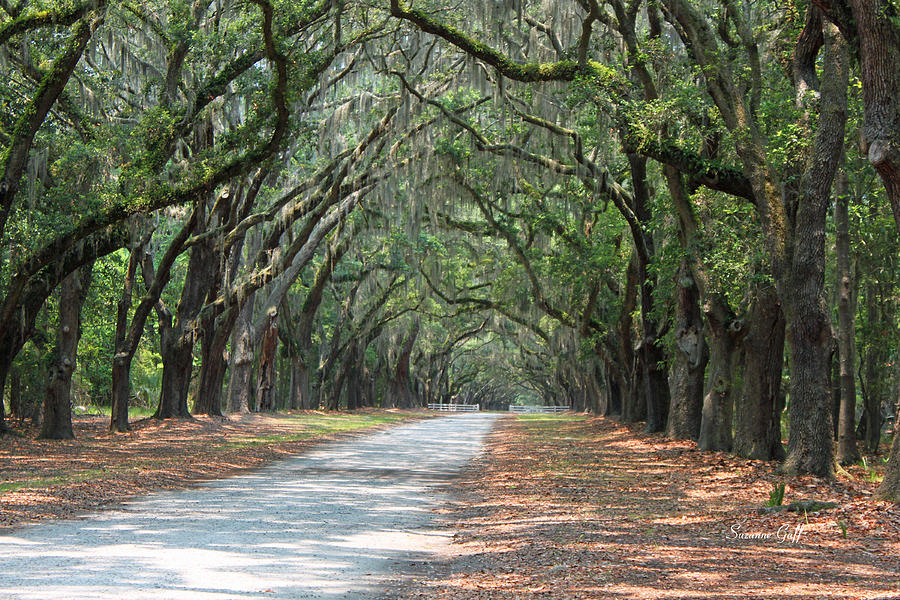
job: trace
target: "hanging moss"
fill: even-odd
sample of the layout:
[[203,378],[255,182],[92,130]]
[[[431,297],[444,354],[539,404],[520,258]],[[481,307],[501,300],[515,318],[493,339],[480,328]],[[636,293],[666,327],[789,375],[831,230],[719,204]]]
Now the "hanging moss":
[[580,76],[607,84],[613,76],[618,81],[618,76],[612,70],[594,61],[590,61],[583,67],[574,61],[568,60],[553,62],[518,63],[510,59],[490,46],[474,39],[455,27],[439,22],[420,10],[408,8],[396,0],[391,2],[391,11],[394,16],[409,20],[423,31],[441,37],[471,55],[495,67],[506,77],[522,82],[561,81],[573,81]]

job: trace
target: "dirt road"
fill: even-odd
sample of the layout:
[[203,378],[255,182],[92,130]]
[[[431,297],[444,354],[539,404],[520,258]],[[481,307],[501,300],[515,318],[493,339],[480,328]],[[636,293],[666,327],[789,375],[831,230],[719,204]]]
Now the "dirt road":
[[445,500],[443,488],[481,449],[484,437],[497,418],[490,414],[464,414],[417,422],[360,438],[332,443],[300,456],[268,466],[253,474],[215,481],[193,489],[157,494],[125,504],[122,508],[89,515],[79,520],[34,525],[0,536],[0,598],[21,600],[82,599],[178,600],[286,599],[327,599],[376,597],[383,582],[406,564],[427,559],[447,546],[447,532],[439,530],[433,510]]

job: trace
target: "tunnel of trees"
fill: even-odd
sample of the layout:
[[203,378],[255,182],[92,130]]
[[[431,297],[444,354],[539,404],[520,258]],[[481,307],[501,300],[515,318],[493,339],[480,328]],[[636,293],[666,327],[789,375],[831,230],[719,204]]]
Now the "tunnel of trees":
[[[751,458],[783,461],[784,471],[829,477],[889,436],[900,392],[900,6],[893,0],[497,0],[448,3],[432,0],[0,0],[0,432],[30,423],[46,438],[70,438],[73,405],[111,405],[111,429],[127,431],[129,405],[152,406],[158,419],[277,409],[407,407],[454,400],[502,410],[510,403],[550,403],[647,424],[645,429]],[[900,500],[900,435],[895,437],[881,496]]]

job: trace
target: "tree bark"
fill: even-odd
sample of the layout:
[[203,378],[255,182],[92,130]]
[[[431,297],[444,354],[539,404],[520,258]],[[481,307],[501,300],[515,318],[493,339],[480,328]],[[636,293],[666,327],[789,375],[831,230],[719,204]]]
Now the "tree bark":
[[198,385],[194,396],[193,407],[194,414],[204,414],[214,416],[222,416],[222,398],[224,381],[228,365],[226,357],[227,343],[232,331],[234,319],[225,318],[223,322],[212,315],[202,320],[201,329],[201,366]]
[[738,456],[761,460],[783,460],[785,456],[781,432],[781,417],[785,402],[781,383],[784,360],[785,330],[785,320],[776,291],[771,285],[761,284],[754,291],[747,315],[746,336],[742,341],[744,359],[740,397],[736,405],[733,450]]
[[884,478],[877,491],[877,497],[900,504],[900,361],[895,366],[895,403],[894,407],[895,421],[893,431],[893,442]]
[[251,408],[251,392],[252,370],[254,354],[252,344],[252,317],[254,298],[252,294],[246,300],[239,313],[232,337],[232,345],[230,371],[230,380],[228,388],[228,410],[232,413],[249,413]]
[[411,327],[400,348],[393,374],[391,385],[391,393],[394,398],[394,406],[401,408],[413,408],[417,403],[415,397],[410,388],[410,356],[419,333],[420,323],[418,319],[414,319]]
[[[227,369],[226,348],[233,324],[232,313],[223,314],[217,305],[215,309],[204,311],[200,314],[197,335],[200,342],[200,366],[197,386],[191,402],[194,414],[204,414],[214,416],[222,416],[221,401],[224,378]],[[207,303],[214,303],[221,289],[222,273],[220,267],[214,267],[211,277],[211,286],[207,293]]]
[[[863,384],[863,411],[860,427],[867,452],[878,453],[883,420],[882,407],[887,394],[885,373],[887,362],[887,350],[879,340],[871,340],[864,353]],[[879,301],[877,287],[874,282],[869,281],[866,291],[866,301],[867,321],[875,331],[879,331],[886,321]]]
[[310,370],[305,359],[299,356],[292,357],[291,392],[290,404],[292,409],[308,410],[313,408],[312,398],[310,386]]
[[[199,376],[199,382],[193,397],[193,414],[204,414],[214,416],[222,416],[222,399],[225,376],[228,370],[227,343],[233,332],[240,308],[235,306],[224,307],[218,303],[213,308],[203,311],[200,316],[199,336],[201,343],[201,362]],[[207,295],[207,305],[213,305],[222,291],[222,267],[217,267],[214,273],[215,278]],[[230,267],[232,274],[236,272],[240,260],[238,248],[232,255],[231,259],[233,263]]]
[[[168,312],[159,299],[171,277],[172,268],[178,256],[183,252],[185,243],[194,230],[203,211],[199,206],[195,206],[186,222],[171,240],[157,267],[154,267],[153,257],[144,249],[149,240],[149,234],[130,252],[128,268],[121,298],[117,310],[115,351],[112,363],[112,407],[110,429],[123,432],[128,430],[128,406],[130,399],[130,375],[132,362],[143,334],[147,319],[154,308],[162,320]],[[145,291],[128,326],[127,317],[131,302],[135,271],[140,264]],[[161,324],[160,332],[166,326]]]
[[845,44],[836,27],[826,23],[824,69],[822,78],[819,123],[813,150],[802,183],[802,195],[794,219],[793,245],[789,275],[782,282],[781,295],[788,323],[788,335],[792,369],[790,391],[791,430],[784,468],[786,472],[805,472],[826,477],[833,475],[833,456],[830,394],[826,384],[826,376],[830,367],[831,321],[825,306],[824,290],[826,217],[831,197],[831,187],[843,150],[847,106],[848,58]]
[[114,352],[112,364],[112,400],[110,424],[110,431],[126,432],[129,428],[128,415],[130,396],[130,374],[131,362],[134,352],[129,350],[127,344],[129,331],[128,326],[128,314],[131,308],[134,282],[139,261],[139,253],[143,252],[143,248],[131,248],[123,286],[122,294],[117,305]]
[[846,173],[841,171],[836,187],[835,217],[838,290],[838,318],[837,341],[839,360],[839,379],[840,399],[839,416],[837,420],[838,430],[837,460],[843,465],[855,464],[859,459],[855,429],[856,392],[855,385],[855,339],[856,285],[850,259],[849,220],[849,184]]
[[649,270],[654,254],[653,240],[647,232],[651,225],[652,217],[649,188],[647,184],[646,165],[647,159],[635,154],[628,154],[632,183],[634,187],[633,202],[633,210],[641,226],[641,231],[632,235],[641,235],[643,239],[634,239],[635,244],[644,248],[646,252],[636,252],[637,259],[642,339],[638,350],[638,354],[643,380],[644,396],[646,403],[646,432],[665,431],[670,401],[668,384],[667,361],[661,338],[661,328],[654,314],[654,300],[653,292],[656,282]]
[[832,350],[829,359],[831,368],[828,373],[828,380],[827,384],[831,395],[831,407],[833,426],[833,439],[838,442],[839,434],[839,424],[841,408],[841,390],[840,367],[841,359],[837,339],[837,331],[832,329]]
[[18,369],[12,369],[10,375],[9,401],[10,409],[10,419],[17,420],[20,422],[24,421],[25,416],[22,404],[21,391],[21,376]]
[[160,398],[154,417],[159,419],[176,418],[191,418],[187,403],[188,389],[191,377],[193,364],[193,341],[182,334],[182,327],[173,326],[171,314],[165,314],[160,317],[160,344],[163,367]]
[[294,385],[292,389],[291,405],[298,408],[309,409],[314,408],[310,385],[311,338],[315,316],[321,304],[325,287],[330,280],[335,268],[348,249],[350,239],[348,235],[340,244],[328,246],[323,262],[316,273],[313,284],[309,291],[302,307],[295,329],[296,355],[293,360],[293,371]]
[[[0,396],[4,394],[6,380],[15,358],[34,333],[35,321],[49,295],[61,284],[62,280],[78,268],[119,249],[127,243],[130,235],[125,228],[116,226],[103,230],[70,246],[49,265],[30,275],[28,271],[15,275],[9,286],[7,296],[3,299],[2,314],[0,321]],[[0,433],[7,432],[4,408],[0,402]]]
[[604,416],[621,416],[622,412],[622,402],[621,385],[619,377],[612,373],[610,368],[606,368],[606,382],[605,403],[600,413]]
[[[162,326],[160,348],[163,365],[162,388],[158,408],[154,416],[158,418],[190,418],[188,396],[193,368],[193,353],[195,344],[200,334],[201,311],[207,298],[216,290],[221,278],[219,259],[215,252],[215,241],[208,237],[192,245],[181,295],[174,318],[166,311],[162,311],[160,320]],[[200,199],[196,207],[198,223],[204,223],[204,230],[216,227],[225,220],[230,207],[230,192],[226,189],[215,201],[207,219],[206,200]]]
[[[830,324],[824,315],[819,255],[824,255],[824,213],[827,208],[831,183],[841,155],[846,108],[847,66],[840,37],[833,28],[826,28],[818,130],[802,178],[802,196],[797,206],[793,206],[781,175],[768,162],[765,137],[756,120],[753,95],[748,99],[729,62],[721,60],[721,49],[709,20],[694,4],[683,0],[663,0],[667,16],[678,24],[698,65],[706,69],[705,80],[709,95],[716,105],[725,125],[735,135],[736,149],[758,210],[773,274],[788,324],[792,371],[791,384],[791,431],[785,468],[789,472],[805,472],[826,477],[833,475],[829,403],[824,384],[827,372],[822,350],[830,334]],[[793,70],[799,109],[808,116],[808,90],[813,88],[816,60],[823,36],[822,17],[816,8],[809,7],[805,29],[795,48]],[[755,49],[756,41],[750,28],[741,22],[741,14],[731,14],[743,43]]]
[[621,401],[621,410],[619,414],[624,422],[636,422],[644,419],[646,415],[646,405],[643,392],[644,386],[638,383],[642,377],[635,357],[633,312],[637,304],[638,268],[638,260],[633,254],[626,271],[626,279],[622,294],[622,304],[617,325],[616,363],[617,369],[615,373],[620,381]]
[[277,312],[274,308],[270,308],[267,315],[267,319],[261,340],[256,392],[256,403],[258,411],[275,411],[275,394],[276,390],[275,371],[275,363],[278,340],[278,331]]
[[234,328],[247,298],[238,297],[235,303],[218,302],[224,287],[237,279],[239,269],[244,262],[244,256],[256,257],[261,243],[261,233],[250,236],[249,245],[245,248],[247,230],[238,226],[250,216],[261,188],[269,173],[268,169],[262,168],[255,173],[246,188],[239,185],[234,192],[229,191],[220,195],[221,209],[218,214],[228,233],[217,236],[212,250],[213,254],[226,257],[224,261],[215,263],[214,282],[207,295],[207,306],[201,313],[200,322],[201,360],[198,385],[193,398],[193,410],[195,414],[222,415],[222,398],[224,391],[224,382],[229,365],[227,353],[228,340],[233,336]]
[[738,391],[737,383],[740,378],[741,352],[741,341],[746,332],[744,323],[736,318],[721,298],[714,295],[707,299],[703,307],[706,319],[710,358],[701,414],[701,425],[698,440],[698,446],[701,450],[724,451],[731,451],[733,442],[732,429],[732,421],[735,402],[734,398]]
[[91,281],[93,264],[88,264],[71,274],[61,283],[59,306],[59,320],[55,356],[44,402],[40,438],[45,439],[71,439],[75,437],[72,423],[71,400],[71,379],[76,366],[78,344],[81,334],[81,310]]
[[676,439],[698,439],[700,431],[704,381],[706,368],[709,358],[709,352],[703,333],[702,317],[699,306],[699,293],[687,262],[683,261],[678,272],[676,286],[675,340],[676,346],[670,378],[670,389],[671,403],[666,435]]
[[[878,498],[900,504],[900,434],[895,427],[891,452],[885,471],[884,478],[877,491],[876,496]],[[900,415],[900,406],[898,406],[898,415]]]
[[181,298],[175,318],[166,310],[160,313],[160,350],[163,366],[161,390],[158,407],[154,417],[161,419],[172,418],[190,418],[187,400],[193,366],[194,332],[193,323],[200,311],[205,297],[207,284],[204,273],[207,263],[204,249],[196,245],[192,250]]
[[858,49],[860,62],[864,109],[864,122],[863,133],[869,161],[880,175],[886,189],[898,230],[900,230],[900,35],[895,21],[900,16],[895,3],[888,0],[815,0],[829,18],[835,22]]
[[357,410],[363,406],[363,390],[364,382],[361,378],[361,370],[360,365],[361,357],[358,348],[354,347],[352,358],[348,366],[347,401],[347,406],[348,410]]

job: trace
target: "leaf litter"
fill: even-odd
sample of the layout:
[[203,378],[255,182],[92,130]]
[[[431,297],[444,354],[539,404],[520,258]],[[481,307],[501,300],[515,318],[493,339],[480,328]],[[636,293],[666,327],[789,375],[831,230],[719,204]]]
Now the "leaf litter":
[[73,419],[76,435],[74,440],[38,440],[30,430],[23,437],[0,436],[0,532],[34,521],[76,517],[85,512],[121,502],[131,497],[163,489],[183,488],[203,481],[225,477],[262,466],[267,462],[299,453],[322,441],[366,431],[398,421],[422,417],[422,413],[410,411],[372,410],[347,413],[323,413],[316,411],[295,411],[286,414],[256,413],[219,418],[200,416],[190,419],[159,420],[150,418],[135,422],[128,433],[108,432],[108,416],[78,416]]
[[[454,487],[454,501],[442,516],[455,533],[450,553],[441,559],[410,570],[385,592],[385,598],[474,600],[587,599],[686,599],[797,600],[828,599],[900,600],[900,506],[871,500],[876,485],[862,468],[850,468],[847,475],[828,482],[812,477],[785,477],[777,473],[775,463],[744,459],[723,453],[699,452],[693,442],[670,440],[606,418],[570,418],[504,419],[489,439],[487,451]],[[840,504],[838,508],[812,513],[783,512],[758,515],[777,483],[785,483],[784,502],[812,499]]]

